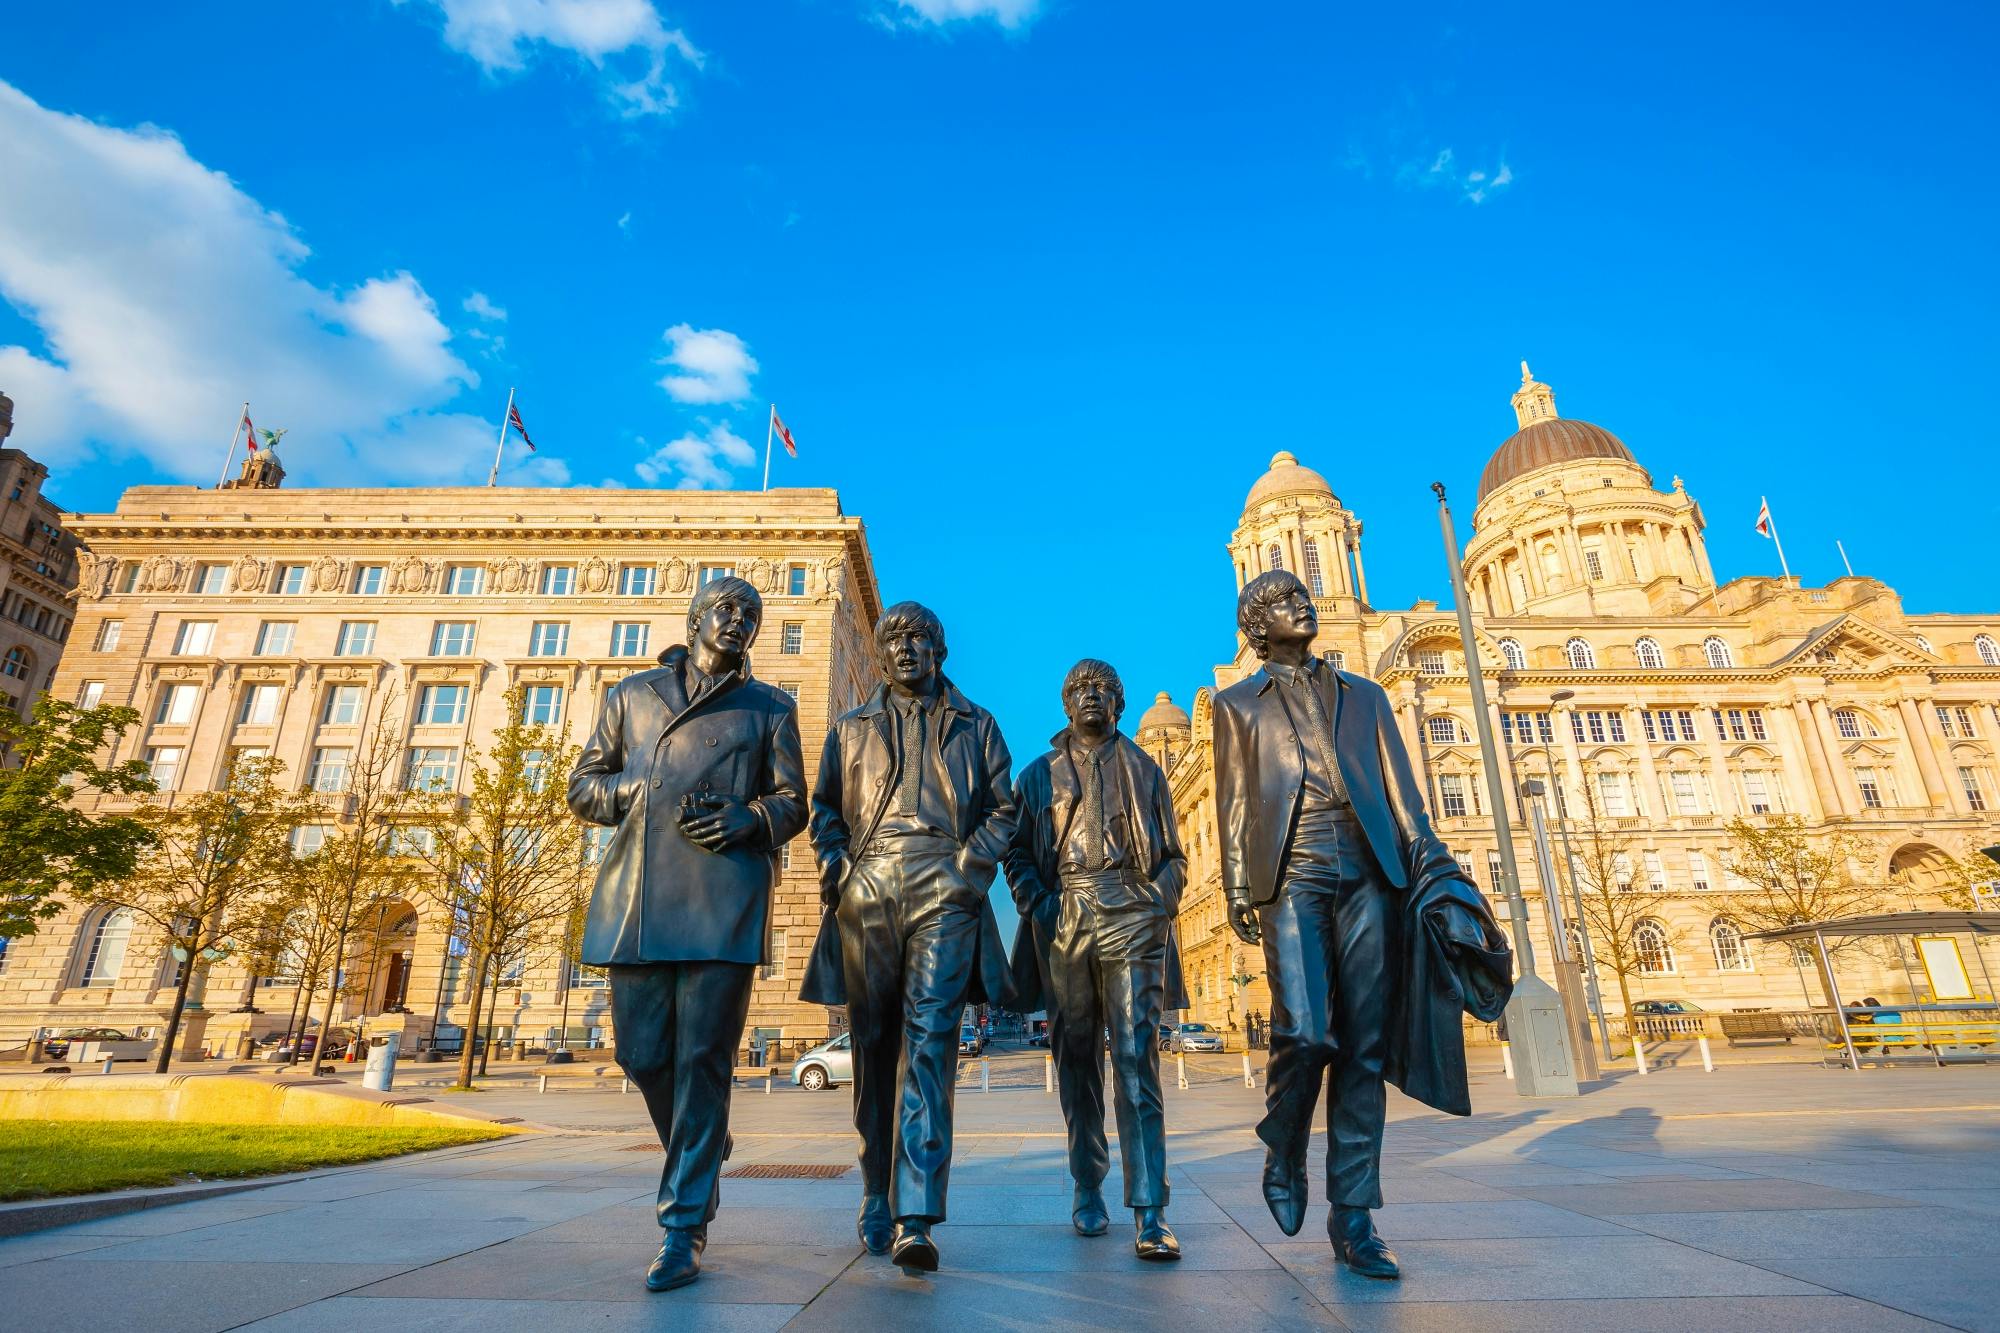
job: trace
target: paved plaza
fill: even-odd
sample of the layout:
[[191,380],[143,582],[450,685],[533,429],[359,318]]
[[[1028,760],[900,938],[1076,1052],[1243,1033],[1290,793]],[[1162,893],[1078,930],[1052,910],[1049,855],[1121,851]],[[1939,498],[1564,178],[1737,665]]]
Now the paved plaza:
[[[246,1192],[0,1240],[0,1323],[25,1330],[378,1329],[552,1330],[983,1329],[1477,1329],[2000,1330],[2000,1069],[1839,1071],[1797,1066],[1686,1067],[1612,1077],[1578,1101],[1526,1103],[1477,1051],[1473,1118],[1460,1121],[1392,1097],[1380,1228],[1404,1260],[1400,1284],[1354,1278],[1332,1262],[1321,1203],[1296,1239],[1279,1233],[1259,1196],[1260,1153],[1250,1133],[1262,1099],[1208,1060],[1188,1091],[1169,1090],[1174,1223],[1187,1257],[1171,1268],[1138,1262],[1122,1217],[1108,1237],[1086,1241],[1070,1231],[1058,1109],[1034,1080],[1040,1057],[1002,1056],[992,1093],[962,1083],[950,1222],[937,1229],[944,1271],[916,1279],[861,1251],[853,1235],[858,1179],[728,1179],[700,1282],[682,1291],[649,1296],[639,1279],[658,1242],[650,1203],[661,1160],[636,1095],[572,1082],[542,1096],[523,1078],[461,1101],[549,1126],[549,1132],[368,1167],[324,1171]],[[732,1168],[853,1164],[847,1093],[739,1090]]]

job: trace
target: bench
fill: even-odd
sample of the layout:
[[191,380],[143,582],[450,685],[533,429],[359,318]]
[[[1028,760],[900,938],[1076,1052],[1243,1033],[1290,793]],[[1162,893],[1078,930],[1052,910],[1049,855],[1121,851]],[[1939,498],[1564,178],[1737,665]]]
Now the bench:
[[[1990,1021],[1948,1021],[1850,1023],[1850,1035],[1857,1053],[1866,1053],[1879,1047],[1885,1053],[1891,1049],[1929,1049],[1946,1046],[1966,1046],[1983,1049],[2000,1042],[2000,1025]],[[1845,1042],[1830,1039],[1828,1049],[1845,1049]]]
[[1790,1044],[1796,1034],[1790,1029],[1783,1014],[1776,1011],[1751,1011],[1717,1015],[1723,1035],[1731,1045],[1754,1041],[1782,1041]]

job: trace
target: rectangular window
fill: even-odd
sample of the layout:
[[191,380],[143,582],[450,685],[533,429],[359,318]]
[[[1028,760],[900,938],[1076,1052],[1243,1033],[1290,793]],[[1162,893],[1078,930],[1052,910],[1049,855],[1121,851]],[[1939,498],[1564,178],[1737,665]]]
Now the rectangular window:
[[338,685],[329,689],[322,715],[322,725],[341,726],[357,725],[361,719],[365,701],[365,688],[358,685]]
[[1772,805],[1765,773],[1757,771],[1746,771],[1743,775],[1743,784],[1749,812],[1761,814],[1770,812]]
[[422,792],[439,792],[452,790],[456,783],[458,752],[455,748],[414,747],[409,750],[407,787],[411,790]]
[[1677,770],[1668,775],[1675,813],[1682,815],[1695,815],[1700,813],[1700,805],[1693,773]]
[[149,775],[161,791],[172,791],[183,758],[184,748],[177,746],[158,746],[147,748],[146,759]]
[[1593,743],[1601,744],[1605,742],[1606,736],[1604,724],[1604,714],[1600,711],[1592,710],[1587,713],[1587,725],[1590,738]]
[[574,566],[562,565],[548,565],[542,570],[540,591],[543,595],[560,596],[570,595],[574,589],[576,572]]
[[1633,886],[1633,870],[1629,854],[1622,851],[1615,851],[1612,858],[1613,883],[1619,892],[1629,892]]
[[216,625],[214,621],[190,621],[182,621],[177,634],[174,651],[176,655],[207,655],[212,649]]
[[282,697],[281,687],[274,684],[261,684],[252,686],[244,693],[237,720],[239,725],[252,726],[268,726],[276,722]]
[[[293,856],[302,859],[312,856],[323,846],[329,834],[329,825],[302,825],[293,829],[290,840]],[[288,964],[291,974],[284,980],[295,980],[298,961],[294,956],[280,961]]]
[[644,622],[615,622],[612,626],[610,651],[612,657],[642,657],[647,655],[650,625]]
[[105,682],[99,680],[83,681],[78,700],[78,707],[85,709],[97,708],[102,702],[105,686]]
[[565,689],[561,685],[542,684],[529,687],[525,696],[523,721],[531,725],[555,726],[559,724],[562,717]]
[[1584,548],[1584,556],[1588,578],[1592,581],[1604,581],[1604,570],[1601,552],[1593,548]]
[[1745,714],[1749,725],[1750,735],[1752,739],[1761,741],[1769,739],[1761,709],[1748,709]]
[[1498,893],[1504,889],[1503,862],[1497,850],[1488,850],[1487,855],[1487,888]]
[[799,696],[800,686],[797,682],[786,682],[778,684],[780,689],[796,702]]
[[1303,553],[1308,585],[1313,596],[1317,597],[1325,595],[1325,585],[1321,558],[1317,542],[1310,538],[1303,540]]
[[1861,738],[1863,734],[1858,714],[1848,708],[1833,711],[1833,716],[1838,736],[1844,739],[1852,739]]
[[1858,788],[1865,808],[1874,809],[1882,808],[1884,804],[1882,780],[1876,769],[1868,768],[1856,768],[1855,773]]
[[1446,674],[1447,666],[1445,655],[1442,651],[1432,650],[1422,650],[1416,654],[1418,673],[1427,676],[1442,676]]
[[802,565],[794,565],[789,568],[787,578],[787,590],[789,596],[805,596],[807,589],[807,568]]
[[278,567],[276,578],[275,591],[280,594],[295,595],[304,593],[307,589],[307,566],[299,564],[287,564]]
[[99,625],[95,645],[96,651],[110,651],[118,648],[122,635],[122,620],[105,620]]
[[471,655],[475,640],[474,623],[466,621],[437,621],[434,625],[430,654],[435,657]]
[[423,686],[419,696],[416,723],[420,725],[459,725],[465,721],[469,696],[469,687],[461,684]]
[[1605,815],[1612,818],[1626,818],[1631,814],[1627,798],[1627,789],[1623,774],[1601,772],[1597,774],[1599,802]]
[[1572,726],[1573,739],[1580,744],[1586,740],[1583,715],[1581,712],[1571,710],[1569,716]]
[[568,649],[569,627],[568,622],[535,622],[531,629],[529,655],[536,657],[558,657],[566,655]]
[[649,596],[654,594],[657,572],[656,566],[630,564],[620,567],[617,592],[622,596]]
[[803,633],[803,624],[798,622],[786,622],[781,627],[780,654],[795,655],[802,653]]
[[309,785],[313,791],[325,793],[345,792],[348,787],[352,750],[346,747],[321,747],[314,750],[309,773]]
[[1465,818],[1467,807],[1463,776],[1455,774],[1444,774],[1439,776],[1440,806],[1443,816],[1451,818]]
[[1983,812],[1988,808],[1979,773],[1974,767],[1958,767],[1958,773],[1970,811]]
[[198,687],[192,684],[170,684],[161,691],[154,717],[154,725],[186,725],[192,721],[199,693]]
[[768,960],[760,966],[759,977],[765,980],[782,980],[786,974],[788,947],[788,930],[783,927],[773,927],[769,933]]
[[385,584],[386,567],[379,565],[363,565],[356,568],[353,582],[352,591],[360,595],[377,595],[382,592]]
[[335,656],[372,656],[375,640],[376,622],[341,622],[336,639]]
[[137,591],[142,567],[135,563],[126,563],[120,574],[117,586],[117,591],[122,594],[131,594]]
[[203,564],[196,567],[192,592],[206,596],[224,593],[227,577],[227,567],[220,564]]
[[288,654],[293,650],[297,622],[283,621],[275,622],[267,621],[260,624],[254,651],[256,656],[280,656]]
[[1653,892],[1663,892],[1666,888],[1666,880],[1662,858],[1658,850],[1644,850],[1642,854],[1647,886]]
[[486,571],[483,565],[460,564],[447,566],[445,584],[445,595],[458,596],[478,595],[483,592]]
[[1510,746],[1514,744],[1513,724],[1514,714],[1503,711],[1500,715],[1501,720],[1504,745]]
[[1613,711],[1604,714],[1609,738],[1613,743],[1623,743],[1627,740],[1622,713]]
[[1691,888],[1698,892],[1708,891],[1711,886],[1708,866],[1704,854],[1698,851],[1689,851],[1688,858]]
[[720,578],[733,577],[736,573],[734,565],[700,565],[698,575],[698,586],[704,586]]

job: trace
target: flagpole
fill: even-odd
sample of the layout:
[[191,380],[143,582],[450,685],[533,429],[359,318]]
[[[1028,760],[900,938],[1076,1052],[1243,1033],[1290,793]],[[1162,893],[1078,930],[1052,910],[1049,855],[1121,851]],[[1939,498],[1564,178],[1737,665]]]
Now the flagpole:
[[1770,523],[1772,539],[1781,563],[1781,570],[1787,581],[1791,577],[1775,522],[1775,518],[1770,514],[1767,497],[1760,497],[1764,511]]
[[767,418],[767,436],[764,467],[763,490],[768,493],[772,446],[775,424],[775,405],[770,403]]
[[503,411],[496,448],[495,458],[489,476],[488,487],[497,487],[497,478],[512,410],[515,393],[515,388],[510,386],[506,407]]
[[1838,539],[1836,539],[1836,545],[1844,564],[1847,573],[1850,577],[1854,576],[1854,572],[1851,563],[1844,548],[1844,544]]
[[247,418],[248,404],[246,399],[239,415],[238,420],[232,433],[232,437],[225,463],[218,481],[218,490],[227,482],[229,469],[233,464],[234,451],[242,434],[244,422]]

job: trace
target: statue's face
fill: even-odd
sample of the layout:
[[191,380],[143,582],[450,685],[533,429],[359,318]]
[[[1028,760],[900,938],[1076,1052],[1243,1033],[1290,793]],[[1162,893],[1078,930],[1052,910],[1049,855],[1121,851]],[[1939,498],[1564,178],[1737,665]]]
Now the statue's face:
[[1089,730],[1106,730],[1116,724],[1116,695],[1107,683],[1094,677],[1086,677],[1067,689],[1063,698],[1065,711],[1073,726]]
[[1297,644],[1309,644],[1315,636],[1317,629],[1317,615],[1309,594],[1301,587],[1285,598],[1271,605],[1267,611],[1266,634],[1267,644],[1273,647]]
[[884,673],[892,683],[907,689],[918,689],[928,684],[938,671],[938,646],[931,634],[921,627],[898,628],[877,642]]
[[760,609],[747,598],[734,594],[725,594],[704,612],[698,620],[696,637],[699,644],[713,654],[739,662],[755,640],[760,622]]

